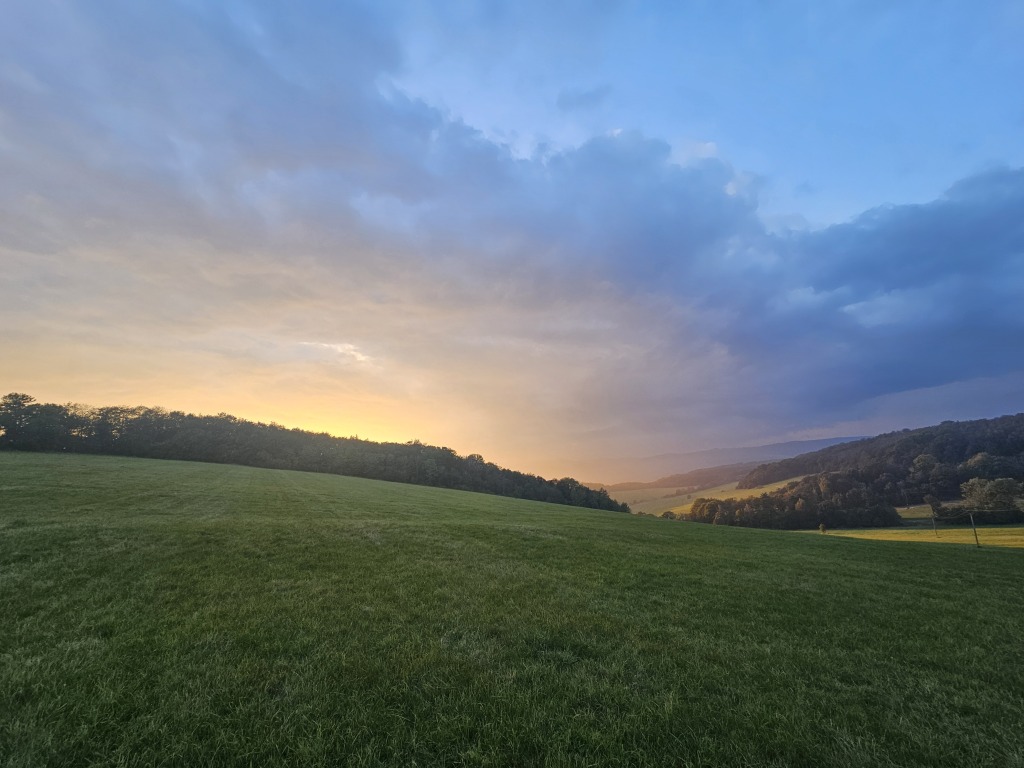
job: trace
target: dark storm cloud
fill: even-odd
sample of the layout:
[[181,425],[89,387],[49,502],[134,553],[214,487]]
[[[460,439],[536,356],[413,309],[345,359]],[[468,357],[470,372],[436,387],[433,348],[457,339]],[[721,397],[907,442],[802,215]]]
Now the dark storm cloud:
[[805,238],[802,266],[815,289],[831,291],[844,286],[862,297],[871,297],[881,292],[919,287],[941,281],[952,276],[973,280],[983,276],[1000,275],[1008,265],[1006,261],[1020,255],[1024,242],[1024,170],[992,170],[961,181],[938,200],[922,205],[890,206],[869,211],[847,224],[834,226]]
[[1017,309],[1024,292],[1024,171],[1004,169],[983,173],[957,183],[943,197],[924,205],[890,206],[869,211],[849,223],[777,239],[780,267],[772,276],[773,291],[745,296],[744,311],[760,321],[731,327],[728,337],[738,353],[767,367],[772,361],[790,371],[790,390],[801,395],[794,405],[809,403],[823,410],[848,409],[867,399],[893,393],[1022,371],[1024,317]]

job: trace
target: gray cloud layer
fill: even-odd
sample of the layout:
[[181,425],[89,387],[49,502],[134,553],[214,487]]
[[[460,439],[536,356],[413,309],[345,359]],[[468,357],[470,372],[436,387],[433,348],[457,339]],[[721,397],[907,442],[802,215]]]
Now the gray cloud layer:
[[[388,76],[402,69],[401,44],[374,12],[324,2],[310,15],[284,13],[274,4],[27,4],[9,13],[0,36],[0,248],[5,296],[0,318],[13,333],[8,354],[26,385],[51,380],[54,372],[31,355],[30,349],[85,349],[59,371],[70,389],[100,392],[105,371],[130,383],[112,394],[145,393],[160,376],[225,391],[224,411],[233,409],[229,382],[242,368],[270,391],[334,397],[337,409],[407,408],[411,434],[545,471],[609,471],[597,458],[893,426],[901,407],[926,398],[932,410],[912,418],[932,420],[976,414],[980,397],[992,413],[1021,407],[1016,383],[1024,373],[1024,170],[1000,168],[965,179],[930,204],[869,210],[852,221],[813,232],[769,232],[758,215],[756,182],[717,158],[678,165],[667,142],[628,131],[523,158],[435,108],[393,89]],[[566,109],[598,104],[603,94],[566,91]],[[200,365],[205,379],[181,372]]]

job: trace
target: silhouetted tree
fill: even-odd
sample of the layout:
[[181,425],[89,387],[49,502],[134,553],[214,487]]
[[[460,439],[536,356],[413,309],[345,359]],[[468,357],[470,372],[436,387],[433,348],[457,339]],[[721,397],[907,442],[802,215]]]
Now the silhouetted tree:
[[24,439],[25,431],[35,408],[35,399],[27,394],[19,393],[11,393],[0,399],[0,447],[13,447],[17,445]]

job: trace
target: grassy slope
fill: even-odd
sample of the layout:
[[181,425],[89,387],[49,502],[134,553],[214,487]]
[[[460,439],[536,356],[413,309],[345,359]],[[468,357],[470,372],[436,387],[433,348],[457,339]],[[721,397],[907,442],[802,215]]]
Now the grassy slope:
[[897,510],[899,514],[904,521],[927,521],[931,519],[933,513],[931,507],[927,504],[920,504],[907,507],[898,507]]
[[615,490],[609,494],[613,500],[629,504],[634,514],[660,516],[664,512],[670,511],[681,514],[690,511],[694,499],[744,499],[769,493],[801,478],[794,478],[752,488],[737,488],[734,481],[679,496],[670,496],[673,492],[673,488],[635,488],[631,490]]
[[1024,702],[1022,552],[968,547],[935,547],[685,524],[478,495],[328,476],[213,465],[90,457],[0,454],[0,700],[0,764],[251,765],[512,765],[675,764],[680,765],[1023,766]]
[[610,491],[612,499],[629,504],[633,513],[646,515],[659,516],[668,511],[680,514],[689,513],[694,500],[698,498],[711,498],[720,499],[731,498],[740,499],[757,496],[782,488],[799,477],[751,489],[737,489],[736,481],[709,488],[680,495],[668,496],[674,489],[656,488]]
[[660,488],[649,488],[617,491],[609,491],[612,498],[618,501],[628,503],[633,514],[639,514],[659,516],[664,512],[678,505],[686,498],[686,494],[681,496],[669,495],[673,493],[674,489]]

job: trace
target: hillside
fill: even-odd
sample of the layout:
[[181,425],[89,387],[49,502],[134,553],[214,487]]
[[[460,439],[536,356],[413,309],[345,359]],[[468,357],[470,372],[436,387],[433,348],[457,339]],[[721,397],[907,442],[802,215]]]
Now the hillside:
[[967,477],[1013,477],[1024,480],[1024,413],[997,418],[962,422],[948,421],[936,426],[895,432],[830,447],[757,467],[741,481],[740,487],[752,488],[796,476],[832,472],[859,470],[890,473],[898,481],[908,478],[915,469],[914,462],[921,456],[929,456],[929,482],[936,487],[929,491],[946,498],[953,497],[958,493],[958,478],[944,475],[974,458],[977,472]]
[[1007,766],[1019,761],[1024,682],[1018,644],[1024,629],[1021,552],[848,540],[836,537],[665,523],[660,520],[448,490],[328,475],[191,462],[0,452],[0,616],[0,765],[670,765]]
[[634,514],[650,515],[672,519],[686,519],[696,499],[732,499],[751,498],[786,487],[786,481],[753,489],[737,489],[737,484],[735,480],[718,485],[711,485],[690,489],[684,488],[676,489],[666,492],[666,488],[646,488],[609,491],[613,498],[629,505]]
[[676,489],[688,491],[712,487],[739,481],[760,465],[753,462],[702,468],[666,476],[650,482],[626,482],[602,486],[613,495],[617,492],[650,489]]
[[[664,482],[672,475],[686,474],[696,470],[740,464],[758,464],[791,457],[839,443],[861,439],[861,437],[835,437],[821,439],[788,441],[763,445],[708,449],[688,452],[675,452],[643,457],[627,456],[614,459],[614,471],[597,467],[587,470],[587,477],[605,477],[605,481],[593,485],[615,485],[639,483]],[[637,478],[659,478],[652,481]],[[605,468],[608,462],[600,462]],[[615,479],[612,484],[609,473]]]
[[629,512],[628,506],[612,500],[604,490],[589,488],[570,477],[553,480],[500,467],[475,454],[463,457],[450,448],[425,445],[417,441],[401,444],[339,437],[243,420],[227,414],[208,416],[144,407],[115,407],[95,408],[74,404],[41,404],[23,393],[11,393],[0,399],[0,450],[67,452],[199,461],[336,474],[480,492],[591,508]]
[[738,489],[752,489],[798,476],[803,476],[781,488],[750,498],[696,498],[685,518],[689,520],[716,524],[789,529],[893,526],[902,524],[895,505],[929,504],[934,515],[944,517],[943,502],[960,501],[978,523],[1024,523],[1024,511],[1018,501],[1024,493],[1024,414],[993,419],[964,422],[946,422],[934,427],[892,433],[837,446],[758,467],[738,484]]

